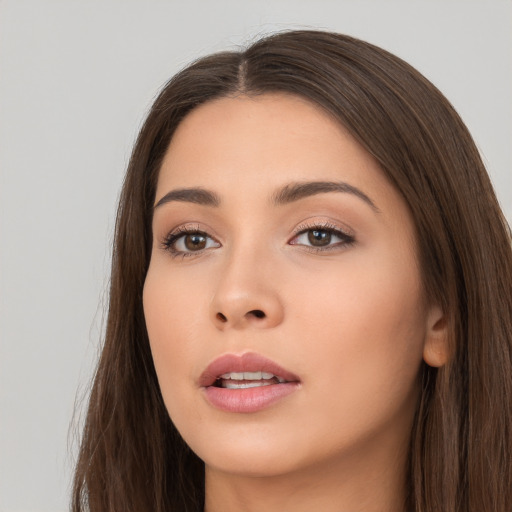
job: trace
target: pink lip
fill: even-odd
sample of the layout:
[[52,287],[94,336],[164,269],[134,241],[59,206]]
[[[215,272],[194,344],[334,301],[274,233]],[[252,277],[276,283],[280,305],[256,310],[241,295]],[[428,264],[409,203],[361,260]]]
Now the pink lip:
[[[204,370],[199,379],[199,384],[203,388],[207,401],[216,408],[229,412],[245,413],[256,412],[269,406],[297,390],[300,386],[300,379],[294,374],[283,368],[276,363],[258,354],[252,353],[245,353],[241,355],[226,354],[216,359]],[[272,385],[242,389],[230,389],[217,387],[213,385],[222,374],[232,372],[255,372],[260,371],[271,373],[285,380],[286,382]]]

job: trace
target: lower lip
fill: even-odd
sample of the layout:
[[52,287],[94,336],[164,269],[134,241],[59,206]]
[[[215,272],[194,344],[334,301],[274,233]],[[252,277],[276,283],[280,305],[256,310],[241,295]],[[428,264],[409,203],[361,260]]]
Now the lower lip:
[[204,388],[205,395],[210,404],[217,408],[227,412],[242,413],[250,413],[259,411],[267,408],[297,390],[299,386],[299,382],[290,382],[243,389],[230,389],[211,386]]

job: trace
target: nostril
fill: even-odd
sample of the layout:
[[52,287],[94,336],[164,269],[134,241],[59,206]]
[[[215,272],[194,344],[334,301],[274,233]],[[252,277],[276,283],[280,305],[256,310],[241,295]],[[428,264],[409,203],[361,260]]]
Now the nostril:
[[250,314],[256,317],[257,318],[263,318],[266,316],[264,312],[260,310],[252,310],[247,313]]
[[216,318],[222,322],[227,322],[227,319],[225,315],[219,312],[218,314],[217,312]]

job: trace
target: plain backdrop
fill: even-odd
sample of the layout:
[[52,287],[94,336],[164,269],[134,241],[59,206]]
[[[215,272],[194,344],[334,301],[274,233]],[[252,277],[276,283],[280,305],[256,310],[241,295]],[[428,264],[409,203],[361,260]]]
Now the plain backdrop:
[[63,511],[67,509],[72,466],[76,453],[76,433],[101,339],[116,200],[131,147],[144,114],[161,85],[182,66],[205,53],[236,47],[274,30],[317,27],[347,33],[384,47],[414,65],[446,94],[467,123],[485,160],[508,220],[512,220],[512,2],[503,0],[338,0],[208,1],[106,0],[100,1],[0,0],[0,330],[0,512]]

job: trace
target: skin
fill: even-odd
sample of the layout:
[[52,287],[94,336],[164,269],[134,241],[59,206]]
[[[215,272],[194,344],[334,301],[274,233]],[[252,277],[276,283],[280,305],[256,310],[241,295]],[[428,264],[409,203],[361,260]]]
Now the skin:
[[[422,359],[436,366],[444,364],[445,322],[439,307],[426,303],[421,285],[413,222],[404,200],[386,178],[373,158],[338,124],[316,106],[300,98],[282,94],[267,94],[256,97],[222,98],[196,108],[180,124],[165,155],[157,186],[155,206],[172,190],[197,186],[214,192],[220,201],[216,207],[182,200],[165,202],[155,207],[153,223],[154,244],[143,296],[146,320],[155,367],[168,412],[184,439],[206,464],[206,511],[275,511],[398,512],[404,505],[407,448],[418,392],[418,376]],[[209,363],[224,353],[242,354],[249,351],[262,354],[300,377],[298,390],[269,407],[254,413],[225,412],[210,405],[197,381]],[[288,184],[308,181],[341,182],[357,188],[373,202],[374,207],[354,193],[334,191],[314,194],[286,204],[274,205],[271,196]],[[331,228],[350,235],[332,236],[326,251],[313,247],[308,236],[317,225],[325,238]],[[209,235],[203,250],[188,249],[181,229],[198,230]],[[174,245],[174,255],[165,244],[166,236],[177,231],[183,236]]]

